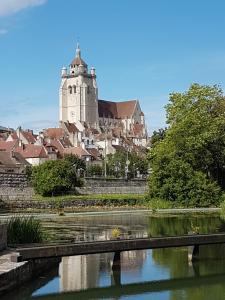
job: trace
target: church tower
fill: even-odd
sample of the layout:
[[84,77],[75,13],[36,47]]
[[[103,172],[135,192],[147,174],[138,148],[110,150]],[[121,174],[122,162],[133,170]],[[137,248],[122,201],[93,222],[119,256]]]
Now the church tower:
[[70,65],[68,70],[64,67],[61,73],[60,100],[60,109],[59,120],[64,122],[68,121],[72,123],[79,121],[84,124],[85,123],[91,126],[96,128],[98,125],[98,91],[96,79],[95,69],[91,68],[90,73],[88,70],[88,66],[81,57],[81,51],[78,43],[76,50],[76,55]]

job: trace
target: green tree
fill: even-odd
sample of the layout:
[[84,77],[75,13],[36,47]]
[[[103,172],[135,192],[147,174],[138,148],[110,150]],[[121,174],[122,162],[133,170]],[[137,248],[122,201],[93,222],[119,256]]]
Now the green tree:
[[166,108],[168,128],[163,139],[152,148],[149,157],[153,173],[150,178],[150,193],[151,197],[158,197],[166,200],[179,201],[183,202],[191,206],[213,205],[219,202],[221,198],[221,189],[224,189],[225,177],[225,120],[224,116],[225,112],[225,100],[221,89],[216,86],[202,86],[194,83],[186,93],[172,93],[170,96],[170,101]]
[[163,140],[165,136],[167,128],[161,128],[157,131],[153,131],[153,133],[151,137],[151,147],[153,147],[159,142]]
[[138,155],[135,151],[127,152],[125,149],[123,150],[118,151],[114,154],[109,154],[107,157],[107,174],[112,175],[116,177],[124,177],[125,175],[125,169],[127,159],[129,162],[128,170],[129,172],[129,176],[133,178],[137,175],[137,171],[140,171],[140,174],[147,174],[148,168],[148,164],[147,155],[141,155],[143,156]]
[[86,169],[86,165],[84,160],[80,159],[77,155],[70,154],[66,154],[64,157],[65,162],[66,161],[77,170],[80,169],[86,170],[84,169]]
[[67,159],[63,159],[61,160],[47,161],[39,166],[33,167],[32,172],[32,183],[36,193],[45,196],[54,195],[66,192],[70,190],[77,185],[76,171],[74,167],[71,162]]
[[96,164],[98,165],[91,165],[87,167],[87,175],[90,176],[102,176],[103,172],[103,168],[102,165],[100,165]]

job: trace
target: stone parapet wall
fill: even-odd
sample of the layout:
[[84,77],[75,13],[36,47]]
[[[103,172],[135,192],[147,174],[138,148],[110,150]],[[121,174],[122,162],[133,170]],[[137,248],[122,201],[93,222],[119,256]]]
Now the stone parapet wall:
[[7,244],[7,225],[5,224],[0,224],[0,251],[4,250],[5,248],[6,250]]

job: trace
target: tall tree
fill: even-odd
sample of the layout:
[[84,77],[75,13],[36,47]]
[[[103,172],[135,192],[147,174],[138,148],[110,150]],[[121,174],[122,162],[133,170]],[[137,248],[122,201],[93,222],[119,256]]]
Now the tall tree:
[[150,181],[150,193],[152,197],[160,197],[167,200],[178,200],[193,205],[209,205],[219,201],[221,195],[220,188],[224,189],[225,185],[225,101],[222,90],[217,86],[202,86],[194,83],[186,93],[171,93],[169,103],[166,107],[167,121],[169,127],[166,132],[163,140],[156,144],[151,151],[150,156],[151,165],[153,172]]

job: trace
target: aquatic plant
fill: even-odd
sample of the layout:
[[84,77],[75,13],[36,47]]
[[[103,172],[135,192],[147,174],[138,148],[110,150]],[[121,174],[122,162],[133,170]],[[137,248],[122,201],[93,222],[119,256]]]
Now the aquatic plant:
[[44,237],[44,236],[40,220],[33,218],[35,217],[16,216],[11,218],[10,218],[7,223],[7,234],[8,244],[16,244],[33,243],[37,243],[43,241]]
[[117,239],[121,236],[121,230],[117,227],[115,228],[113,228],[111,234],[112,238]]

